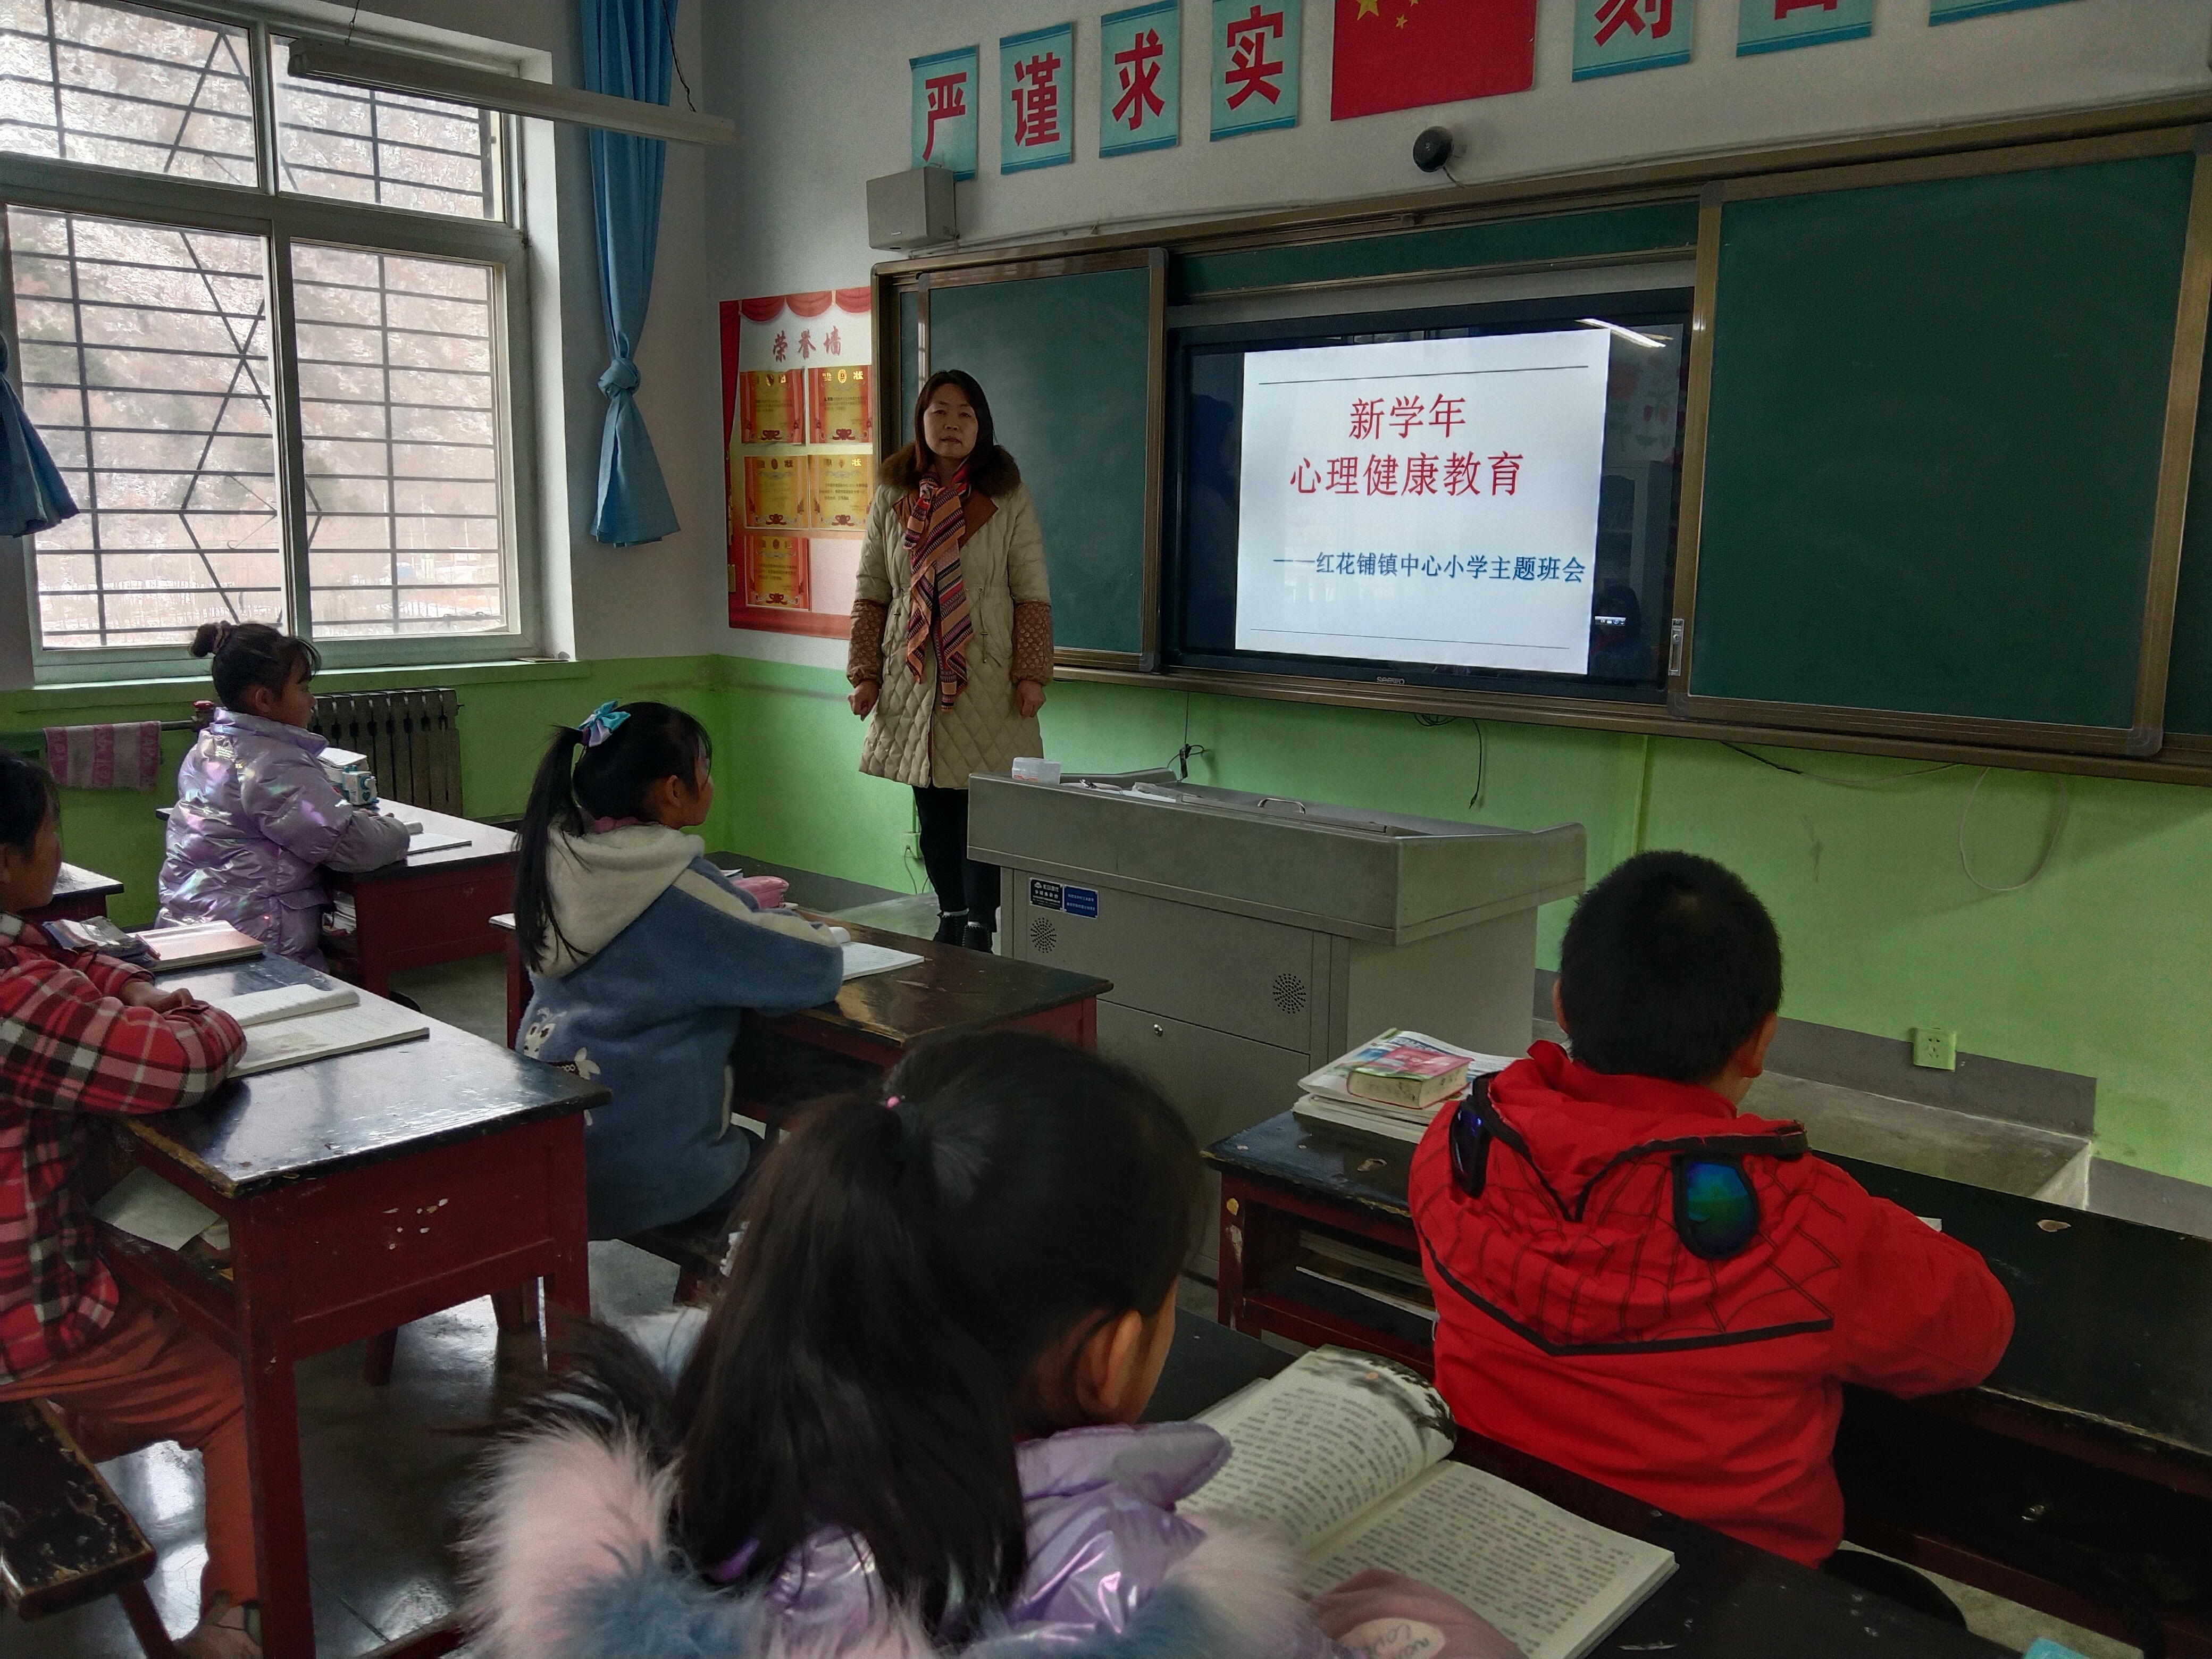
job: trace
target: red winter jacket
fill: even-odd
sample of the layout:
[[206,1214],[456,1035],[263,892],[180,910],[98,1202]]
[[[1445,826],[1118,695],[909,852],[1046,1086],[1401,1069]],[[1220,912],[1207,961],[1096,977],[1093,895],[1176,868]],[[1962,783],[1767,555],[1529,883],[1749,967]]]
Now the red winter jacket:
[[[1978,1255],[1811,1154],[1782,1157],[1775,1139],[1798,1127],[1741,1115],[1710,1090],[1638,1076],[1600,1074],[1576,1063],[1556,1044],[1541,1042],[1489,1085],[1500,1133],[1491,1139],[1483,1194],[1470,1199],[1453,1182],[1448,1135],[1452,1113],[1439,1114],[1412,1163],[1409,1197],[1438,1312],[1436,1379],[1460,1425],[1809,1566],[1832,1554],[1842,1538],[1844,1505],[1830,1460],[1845,1382],[1909,1396],[1970,1387],[2001,1358],[2014,1327],[2010,1300]],[[1674,1230],[1674,1157],[1709,1140],[1716,1155],[1741,1156],[1760,1212],[1753,1242],[1731,1258],[1710,1262],[1690,1253]]]

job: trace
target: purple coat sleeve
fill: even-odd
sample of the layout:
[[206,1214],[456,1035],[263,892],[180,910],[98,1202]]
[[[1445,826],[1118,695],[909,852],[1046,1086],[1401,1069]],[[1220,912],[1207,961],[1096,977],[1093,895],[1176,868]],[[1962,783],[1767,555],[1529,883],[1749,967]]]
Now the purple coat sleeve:
[[349,870],[372,869],[404,854],[409,839],[402,825],[347,802],[318,760],[304,753],[264,752],[240,779],[240,810],[257,832],[309,863]]

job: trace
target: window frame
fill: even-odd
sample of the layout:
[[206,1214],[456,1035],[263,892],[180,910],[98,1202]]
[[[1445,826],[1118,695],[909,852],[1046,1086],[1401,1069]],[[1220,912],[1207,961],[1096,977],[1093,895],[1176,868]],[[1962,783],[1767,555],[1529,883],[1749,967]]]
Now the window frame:
[[[479,219],[285,191],[279,188],[274,53],[282,40],[322,37],[324,30],[234,6],[112,0],[124,7],[246,30],[257,161],[255,184],[240,185],[0,152],[0,207],[40,209],[173,227],[257,235],[264,240],[276,480],[283,525],[284,629],[315,641],[326,668],[377,668],[531,658],[540,652],[544,570],[528,550],[541,546],[538,420],[528,236],[519,222],[524,195],[521,144],[514,117],[498,114],[501,217]],[[495,632],[317,639],[308,577],[307,511],[291,259],[295,242],[395,255],[472,261],[490,266],[496,433],[501,452],[501,513],[507,548],[502,580],[508,629]],[[50,647],[43,641],[32,538],[19,540],[27,640],[33,684],[92,684],[199,672],[185,645]],[[13,258],[4,212],[0,212],[0,327],[14,364],[22,361],[14,300]],[[363,44],[409,51],[410,43],[362,38]]]

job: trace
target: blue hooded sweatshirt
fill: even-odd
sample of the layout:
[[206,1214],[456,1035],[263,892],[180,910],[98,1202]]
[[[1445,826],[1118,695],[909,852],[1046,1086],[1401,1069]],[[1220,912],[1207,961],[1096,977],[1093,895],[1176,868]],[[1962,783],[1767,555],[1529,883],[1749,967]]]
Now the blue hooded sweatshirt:
[[614,1098],[586,1115],[589,1232],[593,1238],[617,1237],[692,1217],[732,1189],[752,1154],[753,1138],[730,1122],[732,1055],[744,1009],[777,1016],[834,1000],[842,979],[842,951],[825,932],[794,916],[762,910],[706,860],[700,838],[652,823],[577,836],[552,832],[546,876],[551,911],[560,930],[532,973],[534,993],[517,1036],[518,1051],[610,1087]]

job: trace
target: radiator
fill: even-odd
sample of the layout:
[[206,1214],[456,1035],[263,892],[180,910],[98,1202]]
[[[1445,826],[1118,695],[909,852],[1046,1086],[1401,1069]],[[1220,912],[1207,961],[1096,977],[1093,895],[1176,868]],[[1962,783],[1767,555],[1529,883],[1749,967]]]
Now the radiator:
[[464,817],[455,694],[451,689],[428,690],[318,695],[313,727],[337,747],[364,752],[380,795],[399,802]]

